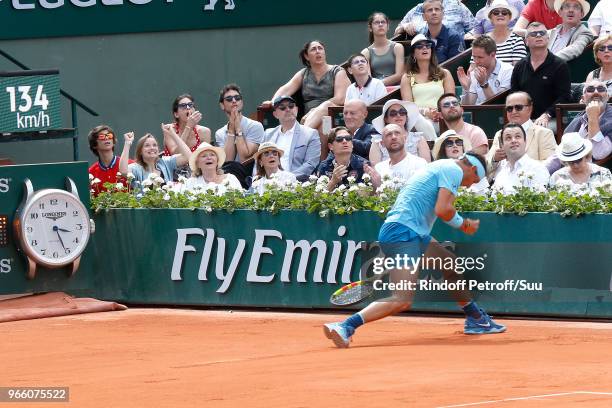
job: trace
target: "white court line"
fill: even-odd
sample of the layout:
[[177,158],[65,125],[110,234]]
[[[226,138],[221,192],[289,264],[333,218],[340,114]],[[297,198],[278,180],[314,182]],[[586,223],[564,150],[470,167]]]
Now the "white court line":
[[472,406],[488,404],[503,402],[523,400],[538,398],[542,398],[562,396],[573,395],[578,394],[601,395],[608,395],[612,396],[612,392],[600,392],[578,391],[574,391],[576,392],[571,392],[552,394],[537,395],[533,396],[521,397],[510,398],[499,400],[482,401],[482,402],[469,403],[454,405],[440,406],[435,408],[452,408]]

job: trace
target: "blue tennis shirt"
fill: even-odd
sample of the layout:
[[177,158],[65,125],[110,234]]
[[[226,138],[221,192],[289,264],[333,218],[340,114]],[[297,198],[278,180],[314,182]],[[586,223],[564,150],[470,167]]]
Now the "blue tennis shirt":
[[430,234],[436,219],[435,210],[439,189],[444,188],[456,195],[463,178],[463,171],[453,159],[442,159],[429,164],[422,170],[416,173],[402,189],[387,216],[385,223],[394,222],[400,223],[408,227],[422,237]]

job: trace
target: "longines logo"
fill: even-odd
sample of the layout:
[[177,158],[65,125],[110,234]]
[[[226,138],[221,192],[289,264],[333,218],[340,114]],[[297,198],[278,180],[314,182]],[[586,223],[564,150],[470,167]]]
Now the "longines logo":
[[11,259],[0,259],[0,273],[10,273],[11,271]]
[[0,178],[0,193],[7,193],[9,190],[9,182],[12,180],[8,178]]
[[57,221],[57,219],[62,218],[68,213],[64,212],[49,212],[47,213],[42,213],[41,215],[46,218],[52,219],[53,221]]

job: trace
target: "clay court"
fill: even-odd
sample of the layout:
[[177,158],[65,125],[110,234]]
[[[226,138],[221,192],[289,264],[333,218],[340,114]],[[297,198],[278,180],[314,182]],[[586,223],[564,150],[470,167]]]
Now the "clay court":
[[509,327],[508,333],[483,336],[462,335],[463,318],[394,317],[360,328],[350,349],[337,349],[323,336],[321,324],[340,319],[345,315],[210,310],[134,309],[125,311],[89,314],[2,323],[0,329],[1,386],[70,386],[70,403],[22,403],[15,406],[42,407],[348,407],[612,407],[612,324],[600,323],[500,320]]

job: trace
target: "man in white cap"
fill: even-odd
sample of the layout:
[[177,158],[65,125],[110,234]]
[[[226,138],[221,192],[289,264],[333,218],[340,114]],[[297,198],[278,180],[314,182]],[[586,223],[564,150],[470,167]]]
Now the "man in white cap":
[[285,170],[292,173],[301,181],[306,181],[316,168],[319,163],[321,148],[320,138],[316,130],[302,125],[297,120],[298,109],[295,100],[290,96],[281,96],[275,98],[272,103],[274,117],[279,120],[280,125],[265,131],[264,142],[274,142],[281,150],[288,153],[281,157],[281,164]]
[[494,179],[493,189],[501,192],[505,194],[511,194],[515,192],[517,187],[527,187],[535,189],[545,188],[548,184],[550,175],[544,164],[529,157],[526,153],[526,133],[522,126],[514,123],[507,123],[501,131],[500,141],[506,157],[500,163],[495,174]]
[[557,149],[556,156],[567,165],[555,172],[551,178],[551,186],[564,186],[574,187],[574,186],[594,188],[600,186],[605,182],[612,182],[612,175],[608,169],[599,166],[591,162],[591,154],[593,146],[590,140],[583,138],[578,132],[573,132],[564,134],[561,142]]
[[582,24],[582,18],[587,15],[590,9],[590,4],[584,0],[556,0],[554,4],[555,9],[562,19],[562,24],[560,24],[550,31],[548,49],[554,54],[566,62],[576,58],[582,54],[586,46],[593,41],[594,36],[589,29]]

